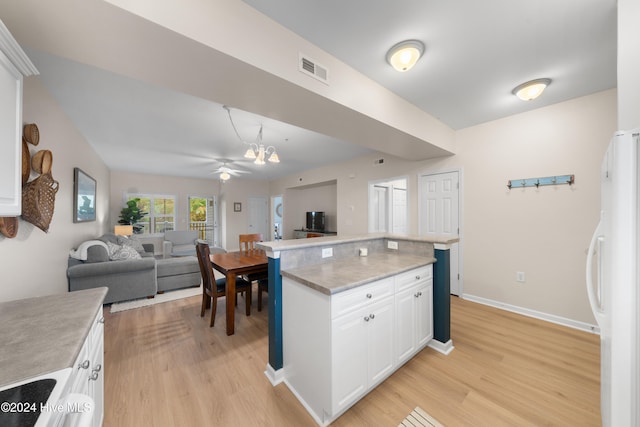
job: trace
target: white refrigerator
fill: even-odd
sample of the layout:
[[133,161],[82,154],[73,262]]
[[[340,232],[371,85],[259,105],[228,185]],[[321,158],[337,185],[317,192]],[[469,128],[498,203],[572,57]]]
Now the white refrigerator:
[[593,312],[600,328],[601,346],[601,410],[603,427],[615,427],[640,426],[640,314],[640,284],[637,267],[640,262],[639,237],[639,207],[640,175],[638,169],[640,158],[640,129],[630,131],[616,132],[606,153],[601,170],[601,218],[592,238],[587,259],[587,291]]

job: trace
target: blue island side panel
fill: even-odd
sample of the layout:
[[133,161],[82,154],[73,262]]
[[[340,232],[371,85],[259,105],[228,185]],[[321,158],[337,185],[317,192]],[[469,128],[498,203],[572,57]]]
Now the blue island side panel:
[[450,250],[435,249],[434,254],[437,261],[434,265],[433,309],[434,315],[434,339],[442,343],[447,343],[450,339]]
[[283,333],[282,324],[282,277],[280,273],[280,258],[274,258],[268,257],[268,311],[269,353],[269,365],[276,371],[283,368],[283,346],[282,337]]

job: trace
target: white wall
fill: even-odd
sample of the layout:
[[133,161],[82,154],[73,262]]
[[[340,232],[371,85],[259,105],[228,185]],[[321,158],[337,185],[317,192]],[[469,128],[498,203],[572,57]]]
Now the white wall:
[[[460,168],[463,172],[463,203],[464,293],[590,324],[594,321],[586,296],[584,263],[590,236],[598,220],[600,201],[599,173],[602,156],[616,127],[616,90],[609,90],[459,131],[455,133],[458,155],[425,162],[410,162],[387,156],[383,165],[373,166],[373,159],[381,157],[379,153],[271,182],[271,194],[279,194],[303,181],[306,185],[337,179],[338,234],[363,233],[367,232],[367,185],[369,181],[408,175],[409,233],[418,233],[418,174]],[[506,184],[509,179],[552,176],[575,173],[576,185],[507,190]],[[515,283],[516,270],[526,272],[526,284]]]
[[[109,200],[109,171],[90,146],[69,120],[36,75],[25,79],[23,111],[23,122],[37,124],[40,132],[40,144],[35,147],[30,145],[31,155],[44,148],[53,152],[52,175],[59,184],[59,189],[56,195],[53,219],[47,233],[20,219],[17,237],[10,239],[0,236],[0,266],[2,271],[0,285],[0,302],[36,296],[67,292],[66,268],[69,250],[83,241],[101,235],[107,224]],[[97,222],[73,223],[73,167],[78,167],[97,180]],[[34,179],[38,174],[31,174]]]

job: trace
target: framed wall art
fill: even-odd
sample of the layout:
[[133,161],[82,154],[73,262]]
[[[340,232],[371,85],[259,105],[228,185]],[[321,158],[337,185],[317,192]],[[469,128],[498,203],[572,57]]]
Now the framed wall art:
[[96,195],[97,183],[93,178],[78,168],[74,168],[74,215],[73,222],[78,223],[83,222],[96,221]]

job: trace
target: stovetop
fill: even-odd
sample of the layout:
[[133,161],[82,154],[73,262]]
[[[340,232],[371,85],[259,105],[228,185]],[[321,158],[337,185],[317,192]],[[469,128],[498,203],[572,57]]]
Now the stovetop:
[[6,390],[0,391],[0,426],[7,427],[34,427],[40,414],[42,406],[46,403],[57,382],[56,380],[50,378],[35,381],[17,386]]

